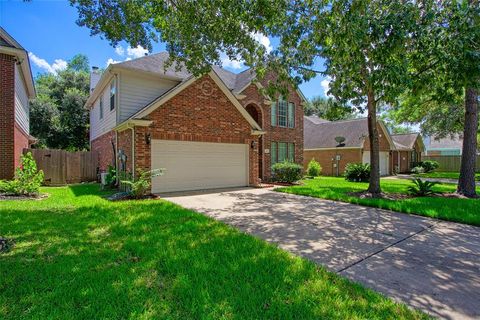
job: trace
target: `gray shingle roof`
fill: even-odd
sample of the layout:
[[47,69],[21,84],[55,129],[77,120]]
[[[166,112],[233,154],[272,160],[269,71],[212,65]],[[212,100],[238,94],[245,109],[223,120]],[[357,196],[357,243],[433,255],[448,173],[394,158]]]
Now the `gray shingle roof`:
[[162,53],[157,53],[127,61],[121,62],[114,65],[119,66],[123,68],[148,72],[156,74],[160,74],[179,79],[179,80],[183,80],[191,75],[184,66],[181,66],[180,70],[176,70],[176,64],[175,62],[165,70],[164,69],[165,64],[168,59],[169,55],[167,52],[160,52]]
[[463,138],[459,135],[455,135],[452,139],[451,137],[438,139],[437,138],[432,136],[428,139],[426,139],[430,141],[429,142],[427,146],[427,149],[462,149],[463,142]]
[[397,149],[402,150],[412,150],[416,141],[419,136],[419,133],[410,133],[406,134],[399,134],[391,135],[391,137]]
[[335,138],[340,136],[345,138],[344,147],[357,148],[363,147],[364,142],[368,134],[368,126],[366,118],[348,120],[331,122],[315,123],[306,116],[307,121],[304,121],[304,149],[327,148],[335,148],[338,144],[335,140]]
[[312,122],[316,124],[329,122],[331,121],[327,120],[321,118],[316,115],[313,115],[309,116],[305,116],[305,119]]
[[[181,66],[180,70],[176,70],[176,66],[174,62],[165,72],[164,67],[165,63],[168,59],[169,55],[166,51],[161,53],[157,53],[131,60],[118,63],[114,65],[124,68],[164,75],[182,80],[189,78],[192,74],[183,66]],[[235,93],[237,93],[247,85],[255,78],[255,74],[252,70],[248,69],[238,74],[229,71],[218,66],[212,66],[213,71],[216,73],[229,89]]]

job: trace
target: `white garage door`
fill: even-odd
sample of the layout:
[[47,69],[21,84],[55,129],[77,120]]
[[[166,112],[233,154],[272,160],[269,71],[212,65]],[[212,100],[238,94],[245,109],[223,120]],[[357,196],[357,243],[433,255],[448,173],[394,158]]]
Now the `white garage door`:
[[165,175],[153,178],[152,183],[152,192],[155,193],[230,187],[244,186],[248,186],[248,144],[209,143],[160,140],[152,140],[151,145],[151,168],[166,168]]
[[[380,160],[380,175],[384,176],[389,174],[389,152],[380,152],[379,156]],[[370,152],[368,151],[364,151],[363,153],[362,162],[370,164]]]

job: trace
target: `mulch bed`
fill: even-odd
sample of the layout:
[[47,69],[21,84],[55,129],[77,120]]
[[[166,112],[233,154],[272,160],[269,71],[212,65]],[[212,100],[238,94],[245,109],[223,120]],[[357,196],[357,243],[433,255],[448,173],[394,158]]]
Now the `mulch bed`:
[[49,197],[49,194],[28,195],[14,195],[10,194],[0,193],[0,201],[5,200],[41,200],[45,199]]
[[374,199],[372,198],[378,199],[397,200],[401,200],[405,199],[414,198],[414,196],[408,194],[396,193],[381,193],[379,197],[373,197],[371,193],[364,191],[360,191],[362,192],[354,192],[346,193],[350,196],[359,197],[357,198],[364,199]]
[[112,201],[118,201],[137,200],[155,200],[160,199],[160,197],[156,195],[152,194],[146,195],[145,197],[141,198],[134,198],[130,193],[126,192],[119,192],[107,197],[107,200]]

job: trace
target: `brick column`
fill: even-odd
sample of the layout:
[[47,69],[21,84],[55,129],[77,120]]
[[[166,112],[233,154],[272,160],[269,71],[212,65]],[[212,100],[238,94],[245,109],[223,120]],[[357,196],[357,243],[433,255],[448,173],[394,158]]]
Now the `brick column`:
[[15,167],[14,150],[14,125],[15,121],[14,98],[15,78],[15,64],[14,57],[9,55],[0,54],[0,179],[13,179]]

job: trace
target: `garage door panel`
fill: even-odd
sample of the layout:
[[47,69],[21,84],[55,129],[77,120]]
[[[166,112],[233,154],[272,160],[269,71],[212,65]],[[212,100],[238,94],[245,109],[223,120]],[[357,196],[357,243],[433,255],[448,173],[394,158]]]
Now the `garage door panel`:
[[[379,154],[379,170],[381,175],[388,175],[389,173],[389,152],[380,151]],[[370,164],[370,152],[368,151],[364,151],[363,153],[362,162],[366,164],[366,163]]]
[[152,184],[152,192],[158,193],[164,192],[229,187],[244,186],[248,185],[248,150],[246,144],[207,143],[197,142],[169,141],[163,140],[152,140],[152,168],[166,168],[165,175],[153,179]]

